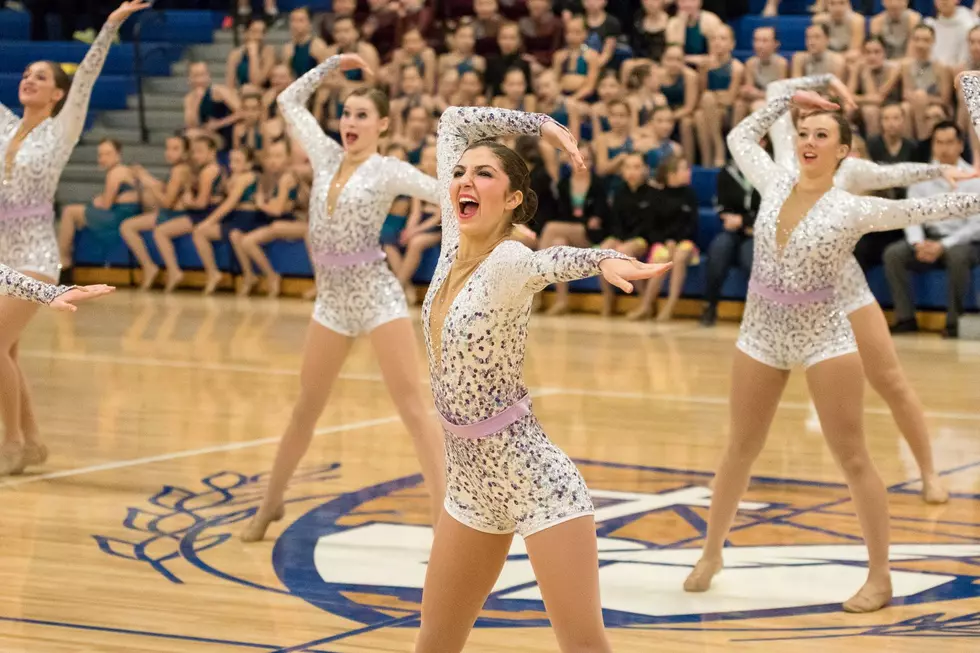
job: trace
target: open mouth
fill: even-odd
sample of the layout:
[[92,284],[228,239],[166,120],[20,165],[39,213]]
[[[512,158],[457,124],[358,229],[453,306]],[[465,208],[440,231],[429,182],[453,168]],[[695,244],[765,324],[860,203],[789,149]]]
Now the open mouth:
[[343,137],[345,145],[350,146],[356,143],[359,137],[356,133],[347,132]]
[[458,213],[460,218],[466,219],[474,217],[478,211],[479,207],[479,202],[471,196],[460,196],[458,202]]
[[804,162],[809,163],[816,161],[817,157],[816,153],[809,152],[803,153],[803,158]]

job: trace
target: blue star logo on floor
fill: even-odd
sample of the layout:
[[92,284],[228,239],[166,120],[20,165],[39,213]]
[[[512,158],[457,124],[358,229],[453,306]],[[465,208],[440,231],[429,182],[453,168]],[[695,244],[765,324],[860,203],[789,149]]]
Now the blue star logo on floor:
[[[888,625],[803,628],[793,626],[753,628],[751,621],[840,611],[840,601],[861,586],[866,575],[867,556],[845,485],[756,477],[727,542],[726,567],[709,593],[685,594],[680,586],[699,556],[710,500],[706,474],[684,470],[576,460],[594,494],[604,615],[608,627],[643,629],[709,628],[731,632],[743,639],[942,634],[980,637],[980,615],[932,614]],[[330,613],[364,624],[362,631],[383,627],[417,627],[432,530],[428,523],[428,499],[417,476],[394,479],[352,493],[322,494],[342,474],[339,463],[305,470],[294,479],[287,506],[290,516],[300,514],[275,542],[271,561],[282,588],[221,569],[222,549],[254,514],[268,478],[223,471],[203,479],[197,489],[167,486],[148,500],[149,507],[130,508],[123,525],[139,535],[131,540],[94,536],[106,554],[149,565],[170,582],[179,583],[188,563],[213,576],[254,589],[289,594]],[[927,518],[914,490],[903,484],[890,488],[893,538],[891,555],[896,604],[908,605],[980,597],[978,523]],[[549,625],[522,539],[515,538],[508,560],[476,626],[488,628],[543,627]],[[973,515],[974,495],[954,495],[943,515]]]

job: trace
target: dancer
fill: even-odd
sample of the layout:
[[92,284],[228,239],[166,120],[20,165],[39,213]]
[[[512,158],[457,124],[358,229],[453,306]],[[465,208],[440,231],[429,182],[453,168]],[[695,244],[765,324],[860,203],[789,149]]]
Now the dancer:
[[438,196],[438,182],[404,162],[378,155],[378,142],[388,127],[388,100],[382,91],[368,87],[353,90],[346,100],[340,126],[343,148],[327,136],[306,107],[309,98],[329,72],[360,69],[370,77],[370,69],[358,55],[334,55],[292,84],[277,100],[295,141],[302,143],[314,167],[314,185],[311,195],[309,237],[315,267],[318,293],[305,348],[300,397],[279,447],[266,494],[256,516],[241,535],[245,542],[262,540],[269,524],[284,515],[283,497],[287,483],[309,445],[316,424],[355,337],[365,333],[370,335],[389,393],[412,436],[430,498],[434,521],[444,493],[442,445],[436,425],[428,413],[418,372],[415,339],[403,291],[386,264],[379,244],[380,230],[394,198],[403,194],[434,202]]
[[[19,86],[19,98],[24,110],[22,118],[0,105],[0,208],[0,262],[13,269],[44,281],[55,282],[60,274],[59,250],[54,228],[53,202],[58,180],[83,130],[92,88],[119,27],[130,15],[149,6],[147,2],[123,2],[111,15],[77,71],[74,83],[58,64],[46,61],[33,62],[26,70]],[[25,380],[17,359],[17,346],[22,332],[38,307],[10,297],[0,297],[0,411],[5,433],[0,449],[0,476],[22,472],[26,466],[42,464],[47,458],[47,451],[39,439],[39,431]]]
[[[865,373],[871,386],[886,402],[919,467],[923,485],[922,498],[926,503],[939,504],[948,502],[948,493],[934,466],[932,447],[921,401],[909,382],[900,364],[884,313],[870,289],[860,265],[853,255],[845,261],[841,277],[834,286],[855,336]],[[957,181],[974,177],[974,173],[949,166],[912,163],[880,165],[864,159],[848,157],[841,164],[834,178],[834,185],[850,193],[864,194],[907,185],[944,176],[953,187]],[[786,114],[779,119],[770,131],[775,161],[783,168],[794,172],[798,169],[796,157],[796,131],[790,115]],[[850,97],[843,85],[833,75],[819,75],[776,82],[769,86],[770,99],[797,89],[816,89],[830,86],[843,97]]]
[[415,649],[417,653],[452,653],[461,649],[504,564],[515,532],[522,535],[562,651],[608,651],[599,598],[598,565],[593,505],[584,480],[570,459],[547,438],[533,414],[523,377],[523,362],[532,297],[550,284],[598,274],[629,293],[631,280],[652,278],[670,267],[642,264],[614,251],[557,247],[534,252],[509,238],[514,226],[533,219],[537,201],[529,186],[529,169],[517,153],[491,139],[500,135],[539,134],[549,146],[565,150],[578,167],[584,166],[570,133],[546,115],[473,107],[451,107],[442,116],[438,131],[438,174],[444,221],[444,240],[438,265],[424,303],[422,316],[434,398],[445,429],[447,490],[444,512],[437,525],[423,591],[421,625]]
[[75,312],[78,308],[72,303],[93,299],[113,292],[115,288],[110,286],[98,285],[81,287],[73,286],[60,286],[46,283],[20,273],[0,263],[0,296],[6,296],[50,307],[58,311]]
[[687,591],[707,591],[715,574],[722,569],[722,549],[750,475],[751,467],[762,448],[791,369],[802,364],[827,442],[844,473],[868,549],[869,573],[866,584],[842,606],[849,612],[873,612],[889,604],[892,594],[889,560],[889,522],[886,490],[865,446],[862,421],[863,374],[855,338],[843,310],[844,293],[835,293],[835,286],[858,239],[865,233],[894,229],[931,220],[970,215],[980,211],[980,195],[950,194],[923,200],[892,201],[879,198],[855,196],[833,185],[837,168],[848,155],[851,142],[850,126],[835,104],[810,91],[797,91],[792,98],[801,112],[797,150],[800,173],[782,168],[767,156],[759,141],[790,105],[790,94],[776,98],[731,131],[727,142],[737,164],[763,197],[755,225],[756,249],[752,280],[733,364],[730,441],[717,473],[702,558],[683,585]]

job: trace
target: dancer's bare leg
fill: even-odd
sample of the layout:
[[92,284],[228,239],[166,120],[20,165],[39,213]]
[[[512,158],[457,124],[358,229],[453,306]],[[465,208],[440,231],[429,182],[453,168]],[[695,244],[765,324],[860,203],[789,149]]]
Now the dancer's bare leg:
[[429,412],[430,401],[420,379],[422,372],[419,362],[415,335],[410,319],[397,319],[380,326],[371,332],[370,336],[386,385],[403,421],[410,432],[430,499],[432,519],[434,525],[441,515],[445,492],[445,461],[443,429]]
[[215,259],[213,243],[221,238],[221,231],[220,224],[216,223],[202,224],[193,229],[193,241],[198,254],[202,262],[206,276],[206,284],[203,292],[206,296],[213,294],[221,280],[221,274]]
[[194,227],[190,217],[180,217],[166,222],[156,227],[153,232],[154,241],[164,263],[167,274],[167,280],[165,292],[171,292],[178,287],[184,276],[177,260],[176,252],[173,243],[174,239],[192,232]]
[[830,359],[814,365],[807,370],[807,380],[827,443],[844,473],[858,517],[869,554],[869,573],[867,582],[856,595],[844,603],[844,610],[851,612],[873,612],[887,605],[892,596],[888,554],[889,542],[889,520],[886,488],[872,461],[865,442],[862,420],[864,379],[859,354],[851,354]]
[[74,241],[77,230],[85,226],[85,205],[77,204],[67,205],[63,210],[58,232],[58,240],[61,263],[64,267],[69,268],[72,264]]
[[142,270],[142,280],[140,289],[145,291],[150,289],[159,272],[159,267],[154,263],[141,234],[145,231],[153,230],[156,226],[157,212],[148,213],[124,220],[120,226],[120,234],[127,246],[139,263]]
[[542,594],[548,616],[557,637],[560,649],[564,653],[609,653],[611,649],[605,634],[600,597],[597,544],[594,518],[589,515],[563,523],[527,537],[525,542],[531,563]]
[[21,411],[20,415],[25,447],[24,452],[24,463],[25,467],[40,465],[47,461],[48,451],[46,447],[40,440],[40,431],[34,410],[30,390],[25,376],[19,362],[19,341],[12,346],[11,357],[17,367],[20,383],[20,389]]
[[[38,305],[8,296],[0,296],[0,416],[4,429],[4,436],[0,446],[0,476],[22,473],[24,467],[25,446],[26,436],[24,418],[24,403],[30,399],[22,395],[23,378],[16,356],[17,351],[16,346],[24,329],[38,310]],[[32,426],[36,437],[36,423]],[[33,420],[32,410],[29,418]],[[43,279],[50,283],[51,279]]]
[[251,542],[262,540],[270,522],[283,518],[284,513],[284,494],[289,481],[308,448],[313,436],[316,423],[326,405],[331,390],[354,340],[331,330],[311,320],[304,350],[304,358],[300,376],[301,391],[290,420],[280,442],[266,493],[255,517],[241,535],[242,541]]
[[909,382],[900,364],[885,317],[879,305],[875,303],[850,313],[849,318],[855,335],[866,376],[871,386],[886,402],[919,467],[923,485],[922,497],[927,503],[940,504],[948,501],[948,493],[934,466],[932,447],[921,401]]
[[435,537],[427,568],[423,592],[420,630],[415,645],[415,653],[456,653],[463,650],[467,638],[506,561],[513,535],[488,534],[467,527],[443,511],[435,530]]
[[739,503],[748,485],[752,465],[762,450],[781,396],[789,376],[789,372],[766,365],[750,357],[737,348],[734,355],[730,394],[730,432],[727,447],[715,478],[708,522],[708,531],[700,561],[684,583],[684,590],[691,592],[703,592],[710,588],[712,578],[722,567],[722,549],[736,514]]

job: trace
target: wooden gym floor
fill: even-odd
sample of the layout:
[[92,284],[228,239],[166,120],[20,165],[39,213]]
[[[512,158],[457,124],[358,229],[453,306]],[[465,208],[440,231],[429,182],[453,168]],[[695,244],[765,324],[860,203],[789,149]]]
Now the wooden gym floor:
[[[357,344],[318,428],[316,440],[288,494],[288,516],[262,544],[243,546],[236,535],[257,504],[279,435],[297,392],[297,373],[310,303],[122,292],[71,317],[42,312],[21,344],[24,368],[31,382],[44,438],[53,453],[47,465],[23,477],[0,479],[0,648],[3,653],[298,651],[345,653],[411,650],[431,533],[411,445],[386,393],[367,341]],[[526,371],[538,415],[553,439],[576,459],[596,497],[606,621],[615,651],[701,652],[710,651],[977,651],[980,628],[980,344],[922,335],[897,340],[903,362],[926,406],[939,464],[954,495],[948,506],[928,507],[918,500],[915,465],[880,398],[867,393],[866,430],[875,459],[889,487],[897,605],[874,615],[843,615],[838,604],[862,583],[865,560],[853,507],[819,430],[801,374],[794,375],[730,542],[727,568],[710,594],[687,596],[680,588],[704,532],[709,494],[705,487],[725,441],[729,366],[736,329],[730,322],[708,331],[685,319],[663,327],[577,317],[534,319]],[[485,653],[557,650],[519,541],[466,650]]]

